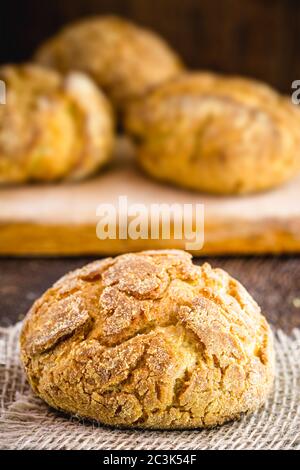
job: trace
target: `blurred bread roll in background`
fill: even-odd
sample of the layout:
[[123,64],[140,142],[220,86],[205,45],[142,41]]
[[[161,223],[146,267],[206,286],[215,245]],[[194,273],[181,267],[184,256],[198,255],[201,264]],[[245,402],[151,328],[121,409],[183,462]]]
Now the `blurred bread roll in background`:
[[96,171],[109,159],[112,150],[114,138],[113,119],[109,102],[90,78],[81,73],[71,73],[63,77],[55,71],[36,65],[27,64],[23,65],[9,65],[0,67],[0,79],[6,83],[7,94],[6,105],[0,107],[0,183],[17,183],[31,181],[53,181],[63,179],[81,179]]
[[35,56],[35,60],[40,63],[55,68],[64,73],[74,70],[78,70],[88,73],[108,95],[116,107],[120,110],[131,100],[141,96],[154,86],[176,75],[182,68],[180,60],[163,39],[153,32],[138,26],[126,20],[113,16],[105,16],[86,19],[66,27],[55,36],[40,47]]
[[219,76],[211,73],[192,73],[182,75],[158,87],[144,98],[131,105],[126,118],[126,126],[137,144],[139,163],[148,174],[158,179],[196,190],[222,194],[246,193],[259,191],[274,187],[290,179],[300,170],[300,112],[290,101],[266,85],[252,80],[234,77]]

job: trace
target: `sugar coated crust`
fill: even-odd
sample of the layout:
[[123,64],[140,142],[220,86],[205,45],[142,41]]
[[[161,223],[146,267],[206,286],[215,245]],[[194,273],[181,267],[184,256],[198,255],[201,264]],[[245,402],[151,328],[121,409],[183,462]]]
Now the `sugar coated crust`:
[[297,106],[293,105],[290,98],[282,96],[268,86],[253,80],[236,77],[229,77],[203,72],[189,72],[159,86],[143,99],[131,105],[127,114],[125,126],[136,143],[139,163],[148,174],[157,179],[195,190],[221,194],[249,193],[265,190],[276,186],[290,179],[300,171],[300,112]]
[[274,355],[271,331],[257,304],[241,284],[221,269],[214,269],[207,263],[201,266],[193,265],[190,254],[175,250],[157,250],[123,255],[94,262],[63,277],[37,300],[26,317],[21,335],[21,355],[28,379],[35,393],[53,407],[71,414],[96,420],[103,424],[124,427],[168,429],[206,427],[214,426],[239,417],[243,413],[255,411],[263,404],[272,388],[274,373]]
[[64,77],[52,70],[33,64],[7,65],[0,67],[0,79],[6,83],[6,104],[0,107],[0,184],[19,183],[30,181],[54,181],[64,179],[81,179],[96,171],[109,160],[113,148],[114,136],[114,125],[111,107],[107,99],[90,78],[83,74],[72,72]]

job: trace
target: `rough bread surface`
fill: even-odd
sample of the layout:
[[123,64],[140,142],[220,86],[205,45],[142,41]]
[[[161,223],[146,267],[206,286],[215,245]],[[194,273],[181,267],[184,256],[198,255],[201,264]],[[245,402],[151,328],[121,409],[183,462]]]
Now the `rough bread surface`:
[[75,69],[88,73],[108,95],[118,110],[122,110],[132,99],[136,99],[155,86],[175,76],[183,68],[177,55],[160,36],[151,31],[119,17],[108,15],[88,18],[67,26],[56,35],[40,47],[35,56],[35,60],[44,65],[52,67],[64,73]]
[[268,189],[287,181],[300,171],[300,111],[288,98],[280,95],[268,86],[253,80],[206,73],[188,72],[156,88],[143,99],[130,106],[126,120],[127,128],[134,138],[137,146],[139,163],[146,172],[158,179],[196,190],[222,194],[249,193]]
[[123,255],[94,262],[63,277],[35,303],[26,317],[21,336],[21,356],[30,383],[35,393],[56,409],[96,420],[107,425],[147,428],[188,428],[212,426],[237,418],[243,413],[256,410],[263,404],[272,387],[274,372],[272,333],[258,306],[242,285],[220,269],[213,269],[207,263],[200,267],[193,264],[190,255],[182,251],[165,250]]

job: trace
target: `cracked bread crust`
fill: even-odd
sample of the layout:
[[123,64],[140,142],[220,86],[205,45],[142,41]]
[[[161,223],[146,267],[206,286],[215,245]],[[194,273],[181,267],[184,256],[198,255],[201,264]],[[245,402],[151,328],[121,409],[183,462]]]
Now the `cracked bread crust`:
[[291,102],[289,98],[280,95],[268,86],[250,79],[223,76],[210,73],[195,73],[188,72],[154,89],[144,99],[132,104],[129,108],[126,119],[126,128],[136,142],[139,163],[146,172],[157,179],[195,190],[219,194],[232,194],[256,192],[274,187],[294,177],[300,170],[299,146],[300,142],[300,111]]
[[239,282],[220,269],[213,269],[206,263],[200,267],[193,264],[189,254],[175,250],[162,250],[123,255],[94,262],[63,277],[35,303],[26,317],[21,335],[21,355],[28,379],[35,393],[54,408],[108,425],[142,428],[189,428],[214,426],[239,417],[242,413],[254,411],[263,404],[272,387],[274,374],[274,357],[271,331],[257,304]]

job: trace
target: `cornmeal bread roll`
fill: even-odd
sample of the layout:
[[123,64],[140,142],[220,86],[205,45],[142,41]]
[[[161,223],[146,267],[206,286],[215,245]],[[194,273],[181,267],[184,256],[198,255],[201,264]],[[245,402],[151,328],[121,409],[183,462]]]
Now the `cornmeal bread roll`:
[[9,65],[0,67],[0,79],[6,83],[7,95],[6,104],[0,107],[0,183],[17,183],[29,181],[52,181],[62,179],[78,179],[88,176],[103,165],[110,158],[114,137],[112,112],[108,101],[93,82],[86,76],[80,73],[70,73],[64,78],[54,71],[31,64],[17,66]]
[[144,428],[190,428],[212,426],[237,418],[243,413],[256,410],[263,404],[272,387],[274,371],[272,333],[258,306],[242,285],[220,269],[212,269],[207,263],[200,267],[193,265],[189,254],[175,250],[162,250],[123,255],[94,262],[63,277],[34,304],[25,321],[21,335],[21,355],[29,381],[35,393],[53,407],[66,412],[93,419],[108,425]]
[[281,96],[266,85],[247,79],[219,76],[208,73],[187,73],[157,88],[144,99],[132,105],[127,116],[127,128],[137,143],[139,163],[148,174],[158,179],[196,190],[222,194],[246,193],[264,190],[280,184],[294,176],[300,168],[300,112],[287,98]]
[[55,36],[40,47],[35,56],[35,60],[44,65],[53,67],[64,73],[74,69],[83,71],[91,75],[96,82],[103,88],[118,109],[123,109],[129,101],[142,95],[152,87],[176,75],[183,68],[177,56],[162,38],[150,31],[124,19],[113,16],[101,16],[86,19],[66,27]]

